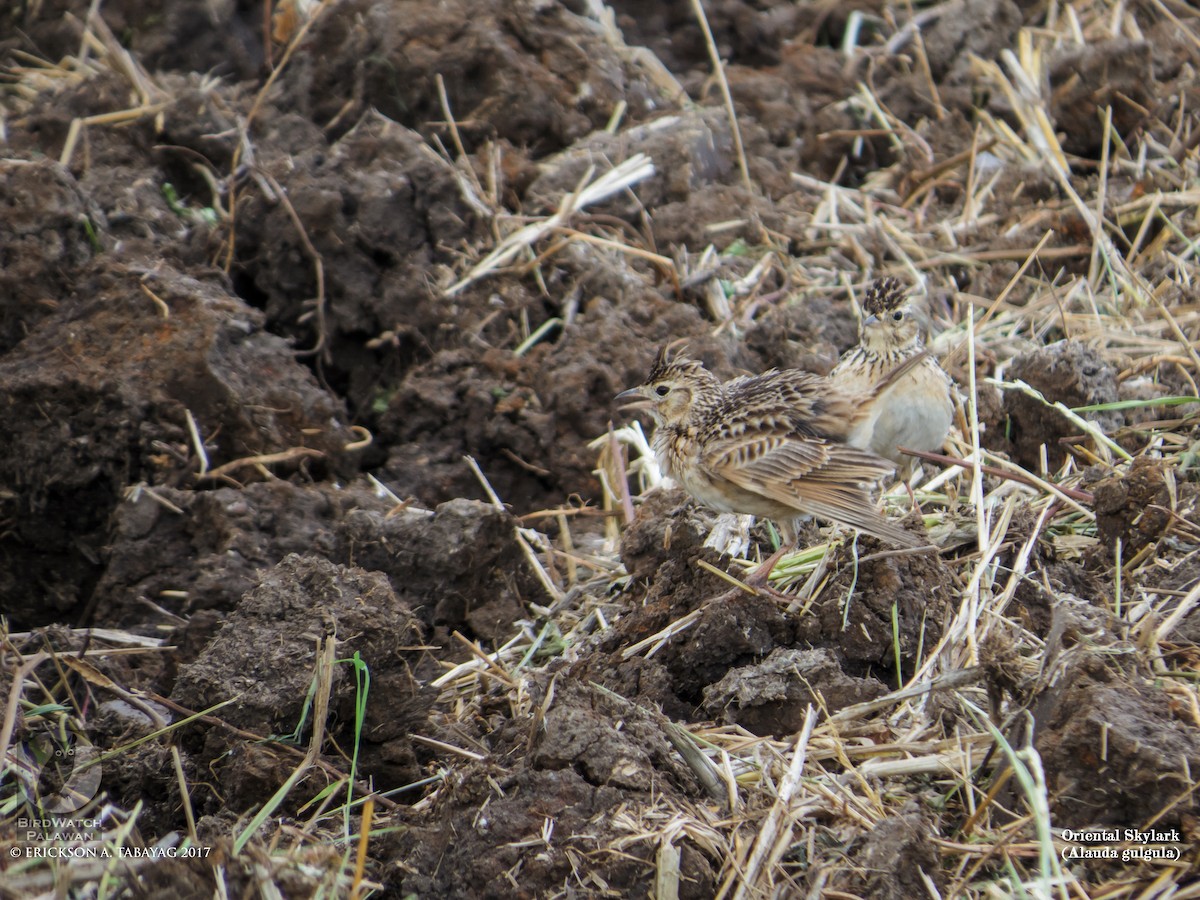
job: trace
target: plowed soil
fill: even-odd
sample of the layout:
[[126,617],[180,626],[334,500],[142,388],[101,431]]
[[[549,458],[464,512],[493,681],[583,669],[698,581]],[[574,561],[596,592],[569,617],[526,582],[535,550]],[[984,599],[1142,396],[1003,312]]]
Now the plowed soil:
[[[822,721],[890,694],[927,664],[962,674],[978,709],[1013,746],[1035,749],[1052,827],[1177,828],[1183,854],[1169,880],[1184,885],[1195,860],[1199,750],[1196,481],[1194,407],[1120,407],[1116,401],[1196,395],[1195,217],[1165,202],[1182,226],[1131,220],[1107,232],[1179,327],[1118,346],[1077,326],[1105,281],[1086,222],[1101,189],[1112,206],[1171,189],[1196,200],[1198,21],[1185,3],[1130,4],[1129,22],[1039,59],[1040,89],[1069,164],[1060,182],[1032,157],[981,136],[984,123],[1027,124],[1020,102],[983,77],[985,63],[1010,64],[1020,29],[1059,28],[1060,3],[958,0],[913,12],[907,4],[719,0],[705,4],[740,129],[736,136],[692,3],[509,2],[143,3],[46,0],[0,11],[0,598],[6,751],[63,729],[107,754],[90,812],[143,848],[190,839],[213,856],[140,861],[112,872],[105,896],[245,896],[272,882],[285,897],[349,895],[365,793],[377,796],[363,877],[384,897],[661,897],[768,896],[746,860],[811,706]],[[1046,480],[1066,470],[1069,497],[986,475],[979,498],[1016,496],[994,547],[979,532],[969,470],[926,504],[939,554],[894,555],[870,537],[833,543],[807,593],[742,590],[720,575],[746,573],[705,543],[713,519],[677,490],[612,483],[614,394],[641,381],[660,345],[679,339],[722,376],[786,365],[825,372],[856,339],[855,297],[877,273],[923,281],[935,329],[958,337],[930,344],[964,391],[954,447],[969,452],[972,418],[982,448]],[[785,840],[762,870],[777,896],[982,896],[1038,869],[1031,802],[989,734],[948,789],[945,769],[860,776],[870,745],[903,745],[899,759],[934,751],[912,722],[935,723],[946,741],[984,727],[940,688],[911,720],[884,704],[838,733],[850,751],[814,743]],[[492,269],[465,276],[507,236],[556,212],[584,185],[642,152],[654,174],[573,214]],[[98,896],[99,872],[44,875],[0,860],[0,894]],[[1077,891],[1148,884],[1167,870],[1120,860],[1064,860]],[[922,272],[904,263],[909,243],[842,191],[878,191],[934,260]],[[10,754],[0,796],[0,846],[28,847]],[[1006,336],[979,340],[970,372],[962,323],[1003,295]],[[1082,414],[1118,448],[1013,384],[1019,380]],[[1136,169],[1138,145],[1174,152],[1174,169]],[[710,773],[679,747],[709,728]],[[733,746],[765,774],[752,784],[728,763]],[[1003,610],[975,613],[966,645],[963,610],[1003,595]],[[829,800],[837,779],[878,802]],[[830,203],[851,230],[817,227]],[[771,537],[760,524],[750,539],[767,556]],[[977,810],[991,805],[985,855]],[[995,213],[962,225],[976,200]]]

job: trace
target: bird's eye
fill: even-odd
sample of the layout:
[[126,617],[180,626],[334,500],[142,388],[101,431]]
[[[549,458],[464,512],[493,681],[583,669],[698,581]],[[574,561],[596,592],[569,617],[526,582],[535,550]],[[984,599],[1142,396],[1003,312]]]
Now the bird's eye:
[[667,385],[660,385],[655,388],[655,393],[660,397],[664,397],[670,392],[671,388]]
[[892,317],[893,320],[898,322],[902,320],[904,315],[901,310],[897,310],[893,312]]

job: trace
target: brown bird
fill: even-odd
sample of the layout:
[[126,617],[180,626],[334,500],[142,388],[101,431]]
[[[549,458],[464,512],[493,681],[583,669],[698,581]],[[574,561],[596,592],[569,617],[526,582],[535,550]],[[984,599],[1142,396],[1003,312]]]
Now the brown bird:
[[658,424],[651,444],[662,468],[694,498],[716,510],[771,518],[779,525],[784,547],[795,546],[795,520],[805,514],[848,525],[901,547],[919,546],[918,538],[880,516],[871,495],[872,485],[893,470],[892,465],[869,452],[849,445],[846,439],[867,408],[867,397],[851,394],[821,376],[796,370],[772,370],[757,376],[736,378],[723,384],[697,361],[662,350],[644,384],[617,395],[617,401],[636,401],[631,408],[648,410]]
[[[864,318],[859,329],[860,344],[846,352],[828,377],[848,393],[865,393],[886,379],[889,383],[870,400],[866,413],[849,433],[847,442],[897,463],[903,481],[910,479],[917,460],[901,453],[899,448],[927,451],[940,451],[953,418],[952,379],[923,347],[917,313],[896,278],[877,280],[867,292],[863,305]],[[898,378],[889,375],[918,355],[921,359]]]

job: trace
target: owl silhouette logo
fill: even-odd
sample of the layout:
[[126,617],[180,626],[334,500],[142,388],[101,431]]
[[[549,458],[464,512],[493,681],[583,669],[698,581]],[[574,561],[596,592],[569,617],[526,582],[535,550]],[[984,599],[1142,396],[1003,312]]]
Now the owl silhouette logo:
[[8,799],[16,795],[22,795],[26,805],[35,818],[70,815],[83,808],[98,795],[102,778],[101,753],[85,736],[44,732],[29,738],[11,748],[0,775],[0,798]]

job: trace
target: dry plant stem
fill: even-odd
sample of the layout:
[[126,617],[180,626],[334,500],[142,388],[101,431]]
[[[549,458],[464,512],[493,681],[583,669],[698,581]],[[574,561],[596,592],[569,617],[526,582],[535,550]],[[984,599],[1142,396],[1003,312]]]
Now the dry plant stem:
[[[973,327],[977,331],[984,328],[1003,305],[1012,291],[1035,260],[1039,258],[1044,252],[1046,244],[1053,235],[1053,231],[1046,231],[1035,247],[1025,255],[1021,265],[1016,272],[993,302],[989,305],[984,314]],[[945,361],[945,365],[954,365],[958,359],[966,350],[965,340],[949,354]]]
[[192,807],[190,795],[185,774],[183,769],[182,758],[177,744],[172,743],[171,748],[172,760],[180,793],[181,800],[188,828],[188,835],[193,842],[198,842],[194,812]]
[[155,304],[164,320],[170,319],[170,309],[166,302],[146,285],[144,281],[139,281],[139,287]]
[[626,524],[632,524],[636,516],[629,485],[627,467],[625,463],[625,456],[612,430],[612,425],[610,421],[608,433],[611,457],[618,471],[617,485],[620,490],[620,505]]
[[446,296],[454,296],[471,284],[510,264],[521,254],[529,251],[536,243],[562,226],[577,212],[614,194],[628,189],[655,173],[654,165],[647,155],[640,153],[627,159],[593,180],[594,167],[589,167],[573,192],[566,194],[553,214],[530,223],[503,238],[492,251],[481,260],[465,275],[444,291]]
[[286,191],[272,175],[260,169],[260,174],[271,186],[288,215],[299,237],[306,256],[308,256],[313,265],[316,284],[316,296],[312,301],[317,321],[316,329],[317,337],[315,345],[309,349],[294,351],[297,358],[319,354],[325,347],[327,339],[325,278],[323,259],[309,238],[307,232]]
[[654,655],[667,641],[695,624],[700,619],[702,610],[696,609],[679,618],[660,631],[622,650],[621,657],[627,660],[649,648],[645,655],[648,658]]
[[858,558],[859,565],[885,559],[926,553],[939,552],[941,548],[935,544],[928,544],[910,548],[879,551]]
[[1042,479],[999,456],[984,451],[984,458],[989,458],[1003,470],[1031,480],[1034,485],[1046,493],[1055,497],[1061,502],[1091,521],[1095,521],[1095,513],[1085,507],[1077,500],[1066,493],[1058,485]]
[[706,45],[716,78],[720,87],[728,118],[740,171],[745,189],[752,195],[756,192],[749,171],[740,129],[737,119],[732,96],[718,49],[704,10],[702,0],[691,0],[693,11],[704,36]]
[[[442,108],[444,119],[451,134],[452,140],[459,158],[466,159],[466,152],[458,128],[457,123],[452,114],[443,76],[439,71],[435,76],[436,85],[440,104]],[[482,193],[482,186],[477,184],[478,190]]]
[[1200,375],[1200,355],[1197,351],[1195,344],[1186,336],[1179,324],[1177,319],[1163,303],[1157,291],[1151,293],[1152,300],[1168,324],[1173,333],[1187,353],[1198,375]]
[[[1033,488],[1041,488],[1039,481],[1029,476],[988,465],[978,465],[979,471],[990,476],[1021,484]],[[942,454],[902,449],[903,453],[947,467],[955,466],[970,470],[975,464],[967,460]],[[1080,503],[1094,504],[1094,497],[1090,492],[1054,484],[1054,490]]]
[[285,451],[249,457],[231,461],[197,476],[198,481],[214,480],[227,478],[230,473],[249,466],[273,465],[303,459],[324,458],[324,453],[315,449],[300,447],[296,447]]
[[998,143],[998,138],[992,137],[979,144],[974,144],[969,148],[951,156],[944,160],[914,174],[913,180],[919,183],[933,179],[950,170],[956,168],[964,162],[968,162],[978,154],[992,149]]
[[[126,645],[131,648],[131,652],[150,651],[175,648],[168,648],[162,639],[143,636],[128,632],[105,628],[77,628],[61,627],[56,633],[68,636],[99,640]],[[0,640],[7,644],[17,640],[27,640],[38,632],[26,631],[24,632],[0,632]],[[91,649],[75,656],[83,656],[122,651],[109,649]],[[22,656],[23,660],[31,656]]]
[[[272,800],[281,800],[319,760],[324,742],[332,685],[332,679],[337,639],[332,635],[325,638],[323,646],[318,654],[315,673],[316,687],[313,703],[313,729],[308,749],[300,763],[273,795]],[[268,807],[264,807],[234,841],[234,854],[240,854],[254,835],[257,826],[263,826]]]
[[647,250],[616,241],[585,233],[573,228],[559,226],[555,231],[562,234],[568,238],[629,255],[653,263],[665,273],[673,268],[675,262],[669,258]]
[[[1189,613],[1200,603],[1200,583],[1197,583],[1177,605],[1173,611],[1153,630],[1151,641],[1154,645],[1164,642],[1183,619]],[[1148,619],[1142,620],[1148,623],[1152,620]]]
[[354,876],[351,892],[351,900],[359,900],[362,893],[364,874],[375,803],[375,795],[371,794],[365,799],[360,820],[360,831],[355,863]]
[[208,472],[209,462],[204,443],[200,435],[198,425],[191,411],[185,408],[185,417],[190,437],[199,462],[197,477],[203,479]]
[[132,108],[110,113],[106,113],[73,120],[68,131],[68,135],[58,162],[65,167],[69,167],[80,135],[87,126],[107,124],[124,124],[151,115],[156,115],[171,106],[166,101]]
[[917,264],[918,268],[924,270],[944,268],[948,266],[979,265],[984,263],[1008,260],[1023,260],[1036,253],[1036,258],[1042,260],[1070,259],[1089,255],[1091,246],[1081,244],[1065,247],[1047,247],[1038,252],[1033,248],[1029,248],[982,250],[958,253],[945,253],[920,260]]
[[453,638],[479,660],[504,683],[511,689],[515,689],[517,684],[512,675],[501,666],[496,659],[486,653],[458,631],[456,630],[451,633]]
[[961,688],[979,681],[986,675],[981,667],[974,667],[950,671],[931,680],[918,682],[915,680],[905,687],[876,699],[846,707],[830,716],[828,721],[832,724],[843,725],[865,717],[875,712],[891,708],[906,700],[921,696],[927,693]]
[[476,762],[486,759],[485,755],[456,746],[451,744],[419,734],[411,733],[407,736],[413,740]]
[[278,65],[272,68],[262,88],[258,91],[242,126],[244,140],[238,142],[233,154],[230,167],[229,194],[228,247],[223,268],[227,273],[231,270],[235,248],[236,220],[236,179],[252,126],[268,93],[284,69],[311,29],[335,0],[323,0],[309,18],[302,24],[286,47]]
[[60,662],[84,679],[89,684],[98,688],[110,691],[146,715],[157,729],[167,728],[168,723],[156,709],[135,693],[117,684],[89,662],[74,655],[53,654],[52,659],[61,674]]
[[751,595],[754,595],[758,593],[755,587],[748,583],[737,578],[731,574],[715,566],[703,559],[696,559],[697,566],[732,585],[736,591],[741,591]]
[[98,15],[102,0],[91,0],[85,19],[87,25],[87,29],[82,36],[81,41],[80,48],[77,55],[81,63],[86,63],[89,57],[89,53],[93,36],[92,33],[93,22],[98,19]]
[[13,674],[10,683],[3,722],[0,726],[0,760],[7,760],[10,745],[16,722],[20,698],[24,688],[24,680],[42,662],[51,657],[47,652],[38,652],[22,662]]
[[[809,741],[816,723],[816,712],[811,705],[807,709],[804,723],[792,749],[792,758],[769,814],[760,829],[749,859],[746,864],[733,900],[744,900],[757,895],[759,877],[765,866],[769,872],[789,842],[794,828],[794,813],[791,806],[793,795],[797,792],[806,759]],[[724,896],[730,883],[727,879],[718,897]]]
[[[1109,155],[1112,138],[1112,106],[1105,107],[1101,157],[1099,172],[1100,181],[1096,194],[1096,217],[1099,222],[1104,223],[1108,183],[1109,165]],[[1094,282],[1098,279],[1102,266],[1102,248],[1098,232],[1094,237],[1088,277],[1089,282]]]
[[[555,582],[537,556],[529,541],[522,532],[521,526],[516,526],[513,533],[517,542],[530,564],[532,570],[550,596],[557,602],[563,600],[564,592]],[[498,510],[507,511],[504,505],[474,458],[468,454],[464,459],[483,488],[493,506]]]
[[470,187],[463,186],[462,191],[465,200],[485,217],[490,218],[494,230],[497,208],[494,203],[490,208],[480,197],[487,198],[493,196],[485,190],[468,158],[458,127],[451,110],[443,76],[440,72],[435,75],[438,95],[444,118],[457,154],[456,174],[462,172],[459,178],[465,177],[469,182]]
[[[913,39],[919,66],[927,87],[930,93],[930,97],[938,120],[945,120],[948,111],[942,104],[936,82],[933,76],[920,29],[918,28],[913,31]],[[907,0],[906,6],[910,19],[916,16],[911,0]]]
[[[171,101],[153,103],[153,94],[163,95],[146,72],[120,44],[99,14],[99,0],[93,0],[88,12],[79,55],[80,63],[86,63],[89,49],[94,47],[105,52],[106,59],[129,83],[141,101],[139,106],[121,111],[95,115],[72,121],[59,160],[63,166],[68,166],[79,138],[86,126],[97,124],[114,124],[132,121],[151,114],[156,117],[155,128],[162,131],[162,112],[171,105]],[[75,20],[68,12],[67,18]]]
[[963,835],[970,835],[983,815],[992,804],[1014,773],[1012,766],[1007,766],[1001,774],[994,781],[984,799],[963,825],[959,833]]
[[561,514],[556,517],[563,547],[562,554],[567,566],[567,584],[574,587],[578,582],[578,562],[575,552],[575,547],[569,521],[566,515]]
[[1174,14],[1167,5],[1160,0],[1150,0],[1154,5],[1166,18],[1170,20],[1177,30],[1181,34],[1193,43],[1200,50],[1200,40],[1193,31]]

